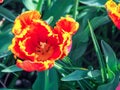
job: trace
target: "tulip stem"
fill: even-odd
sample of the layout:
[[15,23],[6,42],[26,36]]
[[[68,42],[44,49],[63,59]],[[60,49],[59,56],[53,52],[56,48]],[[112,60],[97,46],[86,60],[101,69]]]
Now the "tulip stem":
[[74,9],[73,13],[73,17],[76,21],[77,10],[78,6],[78,0],[75,0]]
[[49,0],[47,1],[48,7],[50,7],[51,1],[52,0]]
[[56,62],[55,63],[54,67],[60,72],[63,77],[67,75],[68,73],[64,68],[63,70],[63,66]]
[[49,90],[49,70],[46,70],[45,73],[45,85],[44,83],[45,87],[44,85],[44,90]]

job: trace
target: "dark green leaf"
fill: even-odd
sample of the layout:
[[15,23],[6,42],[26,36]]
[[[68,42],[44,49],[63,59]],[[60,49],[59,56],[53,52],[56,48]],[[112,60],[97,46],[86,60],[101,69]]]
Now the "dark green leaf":
[[11,65],[13,66],[10,66],[2,70],[2,72],[6,72],[11,73],[19,71],[21,71],[23,70],[19,68],[15,65]]
[[5,68],[7,67],[4,65],[5,64],[0,63],[0,67]]
[[[32,87],[33,90],[45,90],[45,86],[44,88],[45,84],[45,78],[49,78],[48,82],[49,80],[48,84],[49,82],[48,90],[58,90],[58,83],[57,74],[54,68],[53,67],[50,71],[49,69],[49,77],[45,77],[45,72],[39,72],[37,77]],[[53,75],[54,75],[54,76],[53,77]]]
[[108,72],[110,73],[108,74],[112,76],[110,78],[112,79],[110,80],[105,84],[98,86],[98,89],[96,90],[116,90],[116,88],[119,83],[119,74],[117,73],[118,74],[114,74],[109,68]]
[[91,6],[101,7],[102,6],[103,7],[106,2],[106,0],[80,0],[81,3]]
[[13,26],[13,23],[5,23],[4,21],[4,25],[2,25],[1,29],[0,27],[1,33],[3,33],[7,32],[7,33],[11,31]]
[[8,49],[8,48],[11,43],[13,36],[10,32],[6,32],[4,33],[0,33],[0,58],[11,54],[11,53]]
[[37,4],[36,10],[40,11],[42,14],[42,8],[45,0],[39,0]]
[[[79,59],[84,53],[85,52],[88,45],[89,35],[90,35],[89,31],[89,27],[87,26],[84,28],[83,29],[80,25],[80,29],[73,38],[73,43],[71,51],[69,55],[69,58],[70,56],[71,60],[75,60],[74,61]],[[109,16],[98,16],[100,17],[96,17],[94,18],[90,21],[93,29],[94,30],[99,27],[109,22],[110,21],[108,17]]]
[[[50,82],[49,89],[50,90],[58,90],[58,76],[56,70],[54,68],[50,70],[50,75],[49,73],[50,77],[48,78],[50,78],[49,82],[50,80],[49,84]],[[53,77],[53,75],[54,75],[54,76]]]
[[106,68],[105,63],[103,58],[102,53],[100,49],[100,47],[97,40],[95,35],[93,31],[93,29],[90,23],[91,22],[88,22],[89,26],[92,39],[96,53],[97,57],[99,62],[100,68],[102,79],[103,83],[105,81],[107,77],[106,72]]
[[0,90],[32,90],[30,89],[14,89],[4,88],[0,88]]
[[[79,42],[75,48],[74,47],[75,42],[74,44],[73,42],[73,46],[70,53],[69,54],[70,59],[73,60],[78,60],[84,53],[88,45],[88,43],[83,43],[85,42],[81,43],[83,42]],[[74,39],[73,41],[75,41]]]
[[43,19],[46,20],[47,19],[51,16],[55,17],[54,18],[53,23],[52,21],[51,25],[54,25],[57,20],[61,18],[60,17],[64,15],[69,12],[72,6],[73,6],[74,0],[68,0],[70,1],[66,0],[55,0],[57,1],[53,3],[52,7],[51,7],[46,11],[45,12],[43,16]]
[[45,80],[43,79],[45,79],[44,74],[45,76],[44,72],[39,72],[35,81],[32,87],[33,90],[44,90],[44,84]]
[[94,71],[89,71],[88,74],[89,77],[94,78],[99,77],[101,75],[99,70],[92,70]]
[[[90,19],[91,25],[93,29],[94,30],[99,27],[109,22],[111,20],[107,17],[109,16],[101,16],[97,17],[94,17],[91,21]],[[74,36],[76,37],[72,38],[78,40],[76,41],[84,42],[88,42],[89,38],[89,28],[90,27],[86,26],[85,30],[81,31]],[[93,11],[93,13],[94,13],[94,12]]]
[[61,79],[63,81],[76,81],[81,80],[89,77],[87,75],[88,71],[86,70],[77,70],[75,71],[70,74],[66,76]]
[[117,63],[117,59],[115,54],[113,50],[106,42],[102,40],[101,42],[102,50],[103,50],[106,61],[106,63],[113,72],[116,73],[117,70],[118,72]]
[[101,40],[101,45],[105,56],[107,69],[108,77],[108,82],[107,83],[102,85],[98,87],[98,90],[115,90],[116,88],[119,83],[119,75],[117,67],[117,59],[113,50],[112,49],[106,42],[102,41]]
[[28,10],[35,10],[37,6],[37,3],[34,3],[33,0],[22,0],[23,3]]
[[4,6],[10,3],[12,0],[4,0],[4,3],[0,6]]
[[14,22],[15,16],[12,12],[5,8],[0,6],[0,15],[4,17],[11,22]]

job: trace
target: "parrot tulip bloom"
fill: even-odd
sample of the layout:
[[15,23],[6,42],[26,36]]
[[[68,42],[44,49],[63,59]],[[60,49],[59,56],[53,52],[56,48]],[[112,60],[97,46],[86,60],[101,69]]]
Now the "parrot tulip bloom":
[[27,11],[23,13],[16,18],[14,24],[12,31],[15,36],[14,37],[12,41],[12,43],[9,47],[9,48],[17,59],[16,65],[24,70],[29,72],[34,71],[41,71],[49,69],[54,66],[54,62],[59,59],[61,59],[68,55],[68,54],[70,51],[72,43],[72,36],[77,30],[79,26],[79,24],[73,19],[69,16],[63,17],[57,22],[55,27],[53,28],[40,18],[42,16],[36,11]]
[[116,4],[113,0],[108,0],[105,5],[106,8],[108,12],[108,15],[111,19],[117,28],[120,29],[120,4]]

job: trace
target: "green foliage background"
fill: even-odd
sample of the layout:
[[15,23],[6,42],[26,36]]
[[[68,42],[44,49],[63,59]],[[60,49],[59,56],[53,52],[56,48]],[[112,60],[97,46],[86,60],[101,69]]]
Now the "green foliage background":
[[[119,38],[120,32],[114,25],[107,15],[107,12],[104,5],[106,2],[106,0],[4,0],[4,3],[0,4],[0,20],[4,20],[2,19],[5,18],[5,21],[1,24],[0,25],[0,87],[6,90],[9,89],[14,89],[19,90],[17,89],[34,90],[115,90],[119,82],[119,73],[120,67],[119,63],[120,53],[120,42]],[[77,33],[72,38],[73,42],[72,49],[68,56],[66,57],[62,60],[58,60],[53,68],[49,70],[42,72],[32,72],[30,73],[23,71],[19,68],[15,66],[15,62],[14,57],[10,51],[9,52],[8,47],[11,43],[13,37],[14,37],[12,33],[11,32],[14,21],[17,16],[23,12],[29,10],[39,10],[42,15],[42,19],[50,23],[53,27],[59,18],[68,14],[72,16],[80,25],[80,27]],[[18,81],[22,82],[20,86],[16,84]]]

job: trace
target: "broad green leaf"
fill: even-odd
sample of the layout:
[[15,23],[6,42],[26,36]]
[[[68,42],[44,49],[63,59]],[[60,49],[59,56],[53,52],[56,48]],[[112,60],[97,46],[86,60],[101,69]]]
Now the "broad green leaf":
[[118,73],[114,74],[109,68],[108,70],[109,74],[111,77],[110,78],[112,79],[108,80],[108,82],[102,85],[100,85],[98,86],[97,90],[116,90],[116,88],[119,83],[119,74]]
[[[77,14],[80,15],[84,13],[84,15],[82,15],[82,17],[80,18],[79,17],[77,18],[79,22],[80,28],[77,33],[74,35],[74,37],[73,37],[73,46],[71,51],[73,51],[72,53],[74,53],[74,54],[72,54],[73,55],[73,58],[72,58],[73,59],[73,58],[76,58],[76,56],[78,57],[79,56],[81,57],[81,55],[83,55],[84,51],[86,50],[86,47],[87,47],[87,43],[89,39],[89,31],[87,27],[87,20],[92,18],[94,19],[94,17],[97,17],[95,16],[97,11],[97,9],[96,8],[90,7],[82,10],[81,13]],[[75,50],[75,51],[81,51],[79,53],[82,53],[78,55],[78,52],[77,53],[73,51],[73,50]],[[85,48],[79,46],[84,46]],[[74,54],[77,54],[75,57]],[[82,45],[80,45],[81,43]],[[92,14],[95,13],[95,14]],[[85,45],[86,44],[86,45]],[[75,48],[74,47],[75,47]],[[74,49],[73,48],[74,48]]]
[[117,59],[115,54],[113,50],[106,42],[102,40],[101,42],[102,50],[103,50],[106,61],[106,63],[113,72],[116,73],[117,70],[118,72],[117,63]]
[[88,78],[87,74],[88,72],[88,70],[77,70],[73,72],[66,76],[61,79],[63,81],[76,81]]
[[11,31],[13,26],[13,23],[9,23],[3,22],[5,23],[1,26],[3,27],[0,27],[0,34],[7,32],[7,33]]
[[[49,76],[50,80],[49,79],[50,83],[49,81],[50,86],[49,84],[49,90],[58,90],[58,75],[55,69],[54,68],[50,70],[50,78]],[[54,75],[54,76],[53,77],[53,75]]]
[[[84,53],[85,52],[88,45],[89,35],[90,37],[89,28],[87,25],[84,29],[84,26],[82,29],[83,23],[81,27],[81,22],[80,24],[80,29],[73,38],[73,43],[71,51],[69,55],[70,58],[72,58],[70,59],[74,61],[79,59]],[[109,22],[110,21],[108,17],[109,16],[100,16],[98,17],[94,17],[94,18],[90,20],[93,30],[94,30],[99,27]]]
[[11,11],[5,8],[0,6],[0,15],[4,17],[11,22],[14,22],[15,16]]
[[89,77],[94,78],[99,77],[101,75],[99,70],[92,70],[94,71],[89,71],[88,74]]
[[[111,20],[107,17],[109,16],[100,16],[98,17],[94,17],[94,18],[90,20],[91,24],[91,25],[93,29],[94,30],[99,27],[109,22]],[[88,42],[90,33],[89,34],[89,29],[88,24],[85,29],[86,30],[81,30],[80,32],[76,33],[75,37],[74,36],[73,40],[76,39],[78,41],[79,40],[81,42]],[[93,11],[93,13],[94,13],[94,12]],[[87,18],[87,20],[88,20],[88,19]]]
[[57,20],[60,19],[61,16],[63,16],[68,13],[73,5],[74,1],[75,0],[68,0],[70,1],[66,0],[55,0],[57,1],[53,3],[52,7],[51,7],[47,10],[44,12],[43,19],[45,20],[49,18],[51,16],[55,17],[54,18],[53,23],[52,21],[51,25],[54,25]]
[[106,0],[78,0],[81,2],[79,3],[85,4],[90,6],[103,7],[106,2]]
[[37,6],[37,1],[36,3],[32,1],[34,0],[22,0],[23,3],[28,10],[35,10]]
[[8,49],[8,48],[11,43],[13,36],[10,32],[6,32],[4,33],[0,33],[0,58],[11,54],[11,53]]
[[[46,89],[47,90],[58,90],[58,83],[57,74],[54,68],[53,68],[49,70],[49,76],[47,77],[45,76],[45,72],[39,72],[37,77],[32,87],[33,90],[45,90],[45,88],[46,78],[50,79],[48,80],[49,82],[47,83],[49,83],[47,88],[49,89]],[[53,77],[53,75],[54,75],[54,76]]]
[[22,71],[22,69],[17,67],[16,65],[11,65],[13,66],[10,66],[2,70],[2,72],[6,72],[11,73],[15,72]]
[[44,90],[44,85],[45,81],[44,72],[39,72],[35,81],[32,87],[33,90]]
[[112,49],[106,42],[102,41],[101,40],[101,45],[105,56],[107,69],[106,68],[108,75],[108,81],[104,84],[98,87],[98,90],[115,90],[116,88],[119,83],[119,75],[117,67],[117,59],[113,50]]
[[89,29],[90,27],[90,32],[94,46],[98,60],[99,62],[101,74],[102,79],[103,83],[105,81],[107,77],[106,72],[106,68],[105,63],[103,58],[102,53],[100,49],[100,47],[97,40],[95,35],[93,31],[93,29],[89,21],[88,20]]
[[0,67],[5,68],[7,67],[4,65],[5,64],[0,63]]
[[[73,46],[70,53],[69,54],[70,59],[74,61],[78,60],[84,53],[87,48],[88,44],[86,41],[86,43],[77,41],[80,42],[76,45],[78,46],[75,45],[75,43],[74,43],[73,44]],[[74,45],[76,46],[75,48],[74,49]],[[73,42],[75,41],[73,39]]]

